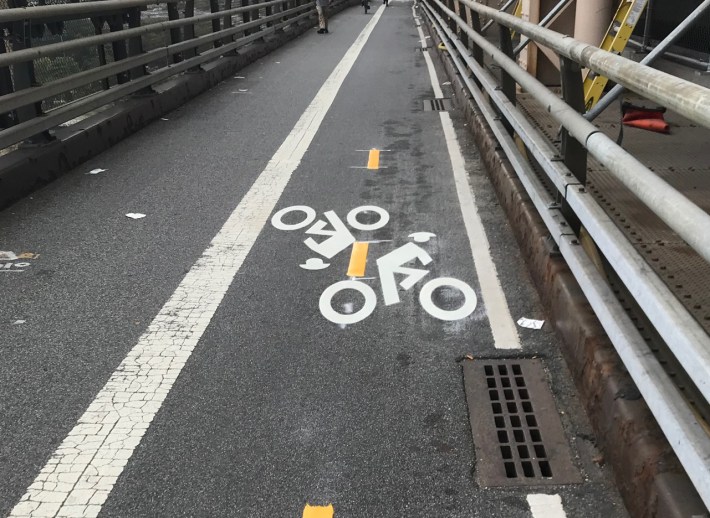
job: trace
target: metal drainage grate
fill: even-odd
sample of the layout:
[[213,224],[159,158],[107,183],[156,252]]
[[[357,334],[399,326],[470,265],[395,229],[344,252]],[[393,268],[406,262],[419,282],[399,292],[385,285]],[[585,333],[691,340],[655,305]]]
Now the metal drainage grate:
[[553,399],[548,387],[542,365],[538,360],[516,359],[512,360],[477,360],[464,362],[464,381],[477,462],[476,467],[477,479],[483,487],[521,485],[550,485],[580,483],[581,479],[571,460],[571,455]]
[[451,100],[447,98],[436,98],[423,101],[423,107],[424,111],[449,111],[451,108]]

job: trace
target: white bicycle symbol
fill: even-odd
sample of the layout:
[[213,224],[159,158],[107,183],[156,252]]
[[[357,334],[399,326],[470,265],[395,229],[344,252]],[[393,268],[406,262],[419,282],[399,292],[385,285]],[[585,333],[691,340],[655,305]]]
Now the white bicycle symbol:
[[[325,240],[318,242],[312,237],[305,239],[304,244],[315,253],[329,259],[358,242],[345,224],[333,210],[323,213],[325,220],[317,218],[316,210],[308,206],[300,205],[281,209],[272,216],[271,223],[277,229],[287,231],[298,230],[308,227],[304,232],[309,235],[326,236]],[[383,300],[387,307],[401,302],[397,285],[407,291],[429,274],[429,270],[404,265],[417,260],[423,267],[434,261],[424,248],[411,241],[376,259]],[[334,323],[344,325],[360,322],[372,314],[377,304],[377,296],[373,288],[364,282],[353,277],[329,285],[320,296],[319,308],[324,317]],[[441,277],[430,280],[423,285],[419,294],[419,302],[423,309],[433,317],[446,321],[460,320],[472,314],[478,304],[475,292],[466,282],[450,277]],[[376,206],[360,206],[350,211],[346,217],[347,224],[355,230],[372,231],[383,228],[389,222],[390,216],[386,210]],[[339,312],[333,306],[333,300],[337,294],[347,290],[357,291],[364,299],[364,303],[360,309],[354,312]],[[434,293],[439,287],[457,290],[463,295],[463,302],[457,309],[444,309],[434,302]],[[307,270],[320,270],[330,266],[320,258],[310,258],[300,267]],[[417,242],[425,242],[435,235],[427,232],[409,234]],[[284,217],[302,212],[303,218],[295,222],[286,223]],[[376,222],[363,223],[357,219],[362,215],[375,216]],[[394,274],[405,275],[398,284]]]

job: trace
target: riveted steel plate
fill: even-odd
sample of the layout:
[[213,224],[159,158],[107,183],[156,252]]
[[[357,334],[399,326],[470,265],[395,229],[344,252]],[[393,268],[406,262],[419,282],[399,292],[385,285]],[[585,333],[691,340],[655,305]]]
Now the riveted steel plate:
[[463,364],[464,382],[475,451],[477,480],[483,487],[534,485],[555,485],[581,483],[581,478],[571,459],[571,454],[541,362],[534,359],[506,359],[502,360],[466,360]]
[[[710,334],[710,265],[705,261],[607,170],[605,166],[590,156],[588,162],[588,190],[657,274],[703,328]],[[658,134],[632,128],[624,128],[623,147],[648,167],[704,210],[710,213],[710,162],[706,143],[710,141],[710,130],[699,127],[676,114],[668,113],[665,118],[671,125],[671,135]],[[551,141],[555,140],[559,125],[550,114],[526,93],[518,96],[522,110],[530,119]],[[594,123],[615,141],[619,131],[620,115],[618,106],[612,105]]]

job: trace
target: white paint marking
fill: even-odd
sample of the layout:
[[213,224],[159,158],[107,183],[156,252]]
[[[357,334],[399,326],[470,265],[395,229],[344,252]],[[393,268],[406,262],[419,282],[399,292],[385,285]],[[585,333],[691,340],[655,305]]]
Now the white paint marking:
[[146,217],[146,215],[141,213],[128,213],[125,215],[129,218],[134,219],[141,219]]
[[[349,225],[357,230],[368,231],[376,230],[385,227],[389,221],[390,215],[386,210],[376,206],[360,206],[350,211],[346,218]],[[366,224],[360,223],[357,219],[358,214],[363,213],[367,213],[370,212],[375,212],[380,218],[377,222],[370,224]]]
[[11,513],[10,517],[61,516],[96,517],[108,496],[214,315],[229,287],[277,203],[291,176],[300,163],[344,81],[384,11],[381,7],[358,36],[272,158],[208,247],[186,275],[176,290],[79,420],[77,424],[54,453]]
[[[327,287],[323,292],[319,300],[319,308],[323,316],[330,321],[334,323],[343,325],[356,323],[368,317],[375,309],[377,302],[377,298],[373,289],[366,284],[358,281],[348,280],[337,282]],[[362,308],[356,312],[352,313],[352,306],[350,311],[346,313],[339,313],[332,308],[332,298],[339,292],[347,289],[357,291],[363,296],[365,300]]]
[[[504,294],[490,251],[490,245],[475,202],[475,198],[468,180],[463,157],[450,116],[447,112],[439,112],[452,167],[456,188],[466,230],[469,240],[483,300],[491,327],[495,347],[499,349],[521,349],[521,343]],[[443,95],[433,63],[428,52],[423,52],[435,96],[440,99]]]
[[[347,248],[355,242],[355,238],[334,211],[328,211],[323,214],[328,221],[320,220],[316,221],[305,233],[318,236],[327,236],[329,238],[319,243],[312,238],[307,238],[304,242],[311,250],[330,259]],[[325,228],[329,223],[333,230],[328,230]]]
[[412,238],[415,242],[419,243],[423,243],[428,242],[431,238],[436,237],[436,234],[429,232],[417,232],[410,234],[408,237]]
[[[470,315],[475,309],[477,305],[477,298],[473,289],[463,281],[453,278],[442,277],[430,280],[421,288],[419,299],[421,306],[432,316],[441,320],[448,321],[460,320]],[[446,310],[441,308],[435,304],[432,298],[433,293],[436,289],[444,286],[451,287],[459,290],[464,296],[464,302],[458,309],[452,310]]]
[[416,259],[425,266],[432,262],[431,256],[422,248],[412,243],[408,243],[377,259],[377,263],[384,303],[388,306],[399,303],[400,299],[395,274],[406,275],[406,277],[400,282],[400,286],[406,290],[411,289],[414,285],[428,274],[428,270],[405,267],[403,265]]
[[563,508],[560,495],[534,494],[527,495],[527,501],[531,511],[533,518],[566,518],[566,514]]
[[[308,206],[303,205],[299,206],[294,206],[283,208],[274,214],[271,219],[271,224],[277,229],[286,231],[295,230],[308,226],[316,219],[317,215],[316,211]],[[283,222],[283,217],[292,212],[302,212],[305,214],[305,218],[300,222],[289,224]]]
[[330,266],[330,263],[326,263],[320,258],[308,258],[304,264],[298,265],[303,269],[312,271],[321,270],[326,268]]

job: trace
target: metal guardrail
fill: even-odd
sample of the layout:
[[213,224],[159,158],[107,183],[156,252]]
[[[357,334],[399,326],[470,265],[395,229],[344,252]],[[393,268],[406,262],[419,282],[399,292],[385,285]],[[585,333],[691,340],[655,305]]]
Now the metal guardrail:
[[[315,15],[315,3],[311,0],[240,0],[238,7],[232,7],[232,0],[204,0],[211,12],[195,15],[195,0],[108,0],[66,4],[0,9],[0,33],[7,31],[8,37],[0,43],[0,150],[28,139],[32,142],[45,142],[51,138],[46,132],[64,123],[131,94],[149,92],[153,85],[187,71],[198,71],[200,66],[225,56],[234,55],[237,50],[280,31],[301,20]],[[36,61],[60,58],[73,51],[95,52],[98,66],[54,78],[40,85],[35,78]],[[33,47],[32,34],[33,28],[90,18],[95,34]],[[71,102],[47,110],[47,100],[68,92],[82,92],[82,88],[98,82],[103,86],[99,91],[86,95],[74,95]],[[142,23],[141,15],[147,7],[161,5],[168,21]],[[145,50],[145,38],[159,39],[164,40],[153,49]],[[195,28],[207,21],[212,26],[203,34],[197,35]],[[108,49],[113,59],[106,59]],[[106,25],[111,32],[102,33]]]
[[[624,363],[705,504],[710,508],[710,436],[638,331],[604,278],[580,244],[575,230],[584,227],[697,388],[706,403],[710,403],[710,338],[630,243],[584,187],[586,180],[586,157],[589,152],[706,260],[710,260],[710,217],[583,118],[582,67],[586,67],[647,98],[668,107],[703,126],[710,127],[710,90],[639,64],[469,0],[420,0],[423,10],[445,44],[468,89],[499,142]],[[515,63],[511,38],[511,30],[555,51],[561,59],[562,99]],[[562,151],[558,150],[516,106],[517,85],[543,105],[562,126]],[[535,173],[528,157],[521,153],[515,139],[519,139],[558,191],[556,198],[550,195]],[[486,16],[498,23],[500,49],[481,34],[480,16]],[[500,69],[500,80],[488,70],[492,63]]]

